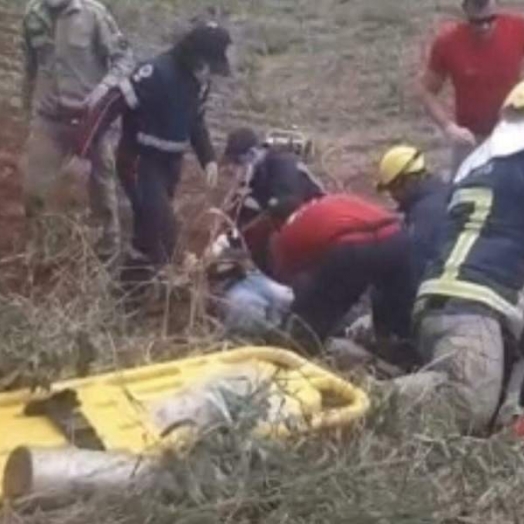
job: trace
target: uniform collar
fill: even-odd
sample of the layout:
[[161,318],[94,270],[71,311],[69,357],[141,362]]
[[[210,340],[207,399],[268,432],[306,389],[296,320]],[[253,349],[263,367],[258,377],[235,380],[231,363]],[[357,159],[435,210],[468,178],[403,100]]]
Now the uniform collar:
[[510,120],[502,119],[495,128],[490,137],[469,155],[460,167],[454,180],[454,183],[458,183],[465,179],[470,173],[483,166],[495,158],[501,158],[513,155],[524,150],[524,119],[520,118],[515,120]]

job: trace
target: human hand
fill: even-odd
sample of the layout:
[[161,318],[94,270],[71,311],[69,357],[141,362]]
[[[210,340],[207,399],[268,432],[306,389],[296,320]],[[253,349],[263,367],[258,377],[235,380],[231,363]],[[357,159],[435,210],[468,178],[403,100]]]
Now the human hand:
[[218,183],[219,170],[217,162],[213,161],[208,163],[205,167],[206,180],[208,187],[212,189],[216,187]]
[[451,122],[445,127],[444,132],[448,139],[453,143],[458,145],[469,146],[476,146],[476,139],[473,133],[468,129],[464,127],[460,126],[454,122]]
[[92,110],[98,103],[109,91],[109,87],[103,83],[97,85],[85,99],[83,104],[88,110]]
[[62,168],[60,173],[62,177],[81,178],[88,178],[90,173],[91,168],[91,164],[89,160],[81,158],[73,154],[64,164]]

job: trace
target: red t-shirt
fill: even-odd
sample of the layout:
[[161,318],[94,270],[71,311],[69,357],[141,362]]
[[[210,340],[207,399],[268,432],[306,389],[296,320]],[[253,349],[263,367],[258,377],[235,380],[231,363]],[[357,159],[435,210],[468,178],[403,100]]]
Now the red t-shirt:
[[274,236],[272,240],[272,261],[275,274],[284,281],[312,268],[322,259],[331,248],[342,243],[358,243],[373,242],[399,231],[400,225],[397,216],[376,204],[354,195],[331,195],[305,204],[293,215],[288,220]]
[[435,73],[451,79],[455,92],[455,107],[457,123],[468,128],[474,133],[480,135],[489,135],[496,124],[501,106],[507,95],[519,80],[524,53],[524,17],[503,14],[497,18],[492,34],[486,39],[479,38],[467,23],[460,23],[449,26],[438,36],[431,49],[429,66]]

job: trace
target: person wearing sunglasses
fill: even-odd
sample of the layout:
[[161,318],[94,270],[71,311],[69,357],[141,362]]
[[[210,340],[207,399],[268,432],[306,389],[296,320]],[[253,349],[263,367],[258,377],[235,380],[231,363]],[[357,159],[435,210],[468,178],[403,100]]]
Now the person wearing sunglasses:
[[[418,89],[421,100],[429,115],[440,128],[450,143],[452,151],[451,166],[452,177],[466,156],[492,132],[497,121],[500,108],[505,98],[519,79],[524,56],[524,18],[518,15],[502,13],[497,0],[463,0],[462,5],[464,19],[458,23],[446,26],[431,45],[428,63],[419,82]],[[451,117],[439,96],[448,80],[453,86],[455,115]]]
[[442,225],[444,221],[451,188],[438,176],[428,170],[424,154],[414,146],[402,144],[392,147],[382,157],[379,168],[376,186],[378,191],[382,193],[388,193],[398,206],[398,211],[403,214],[405,223],[410,236],[413,270],[414,288],[418,287],[428,263],[437,256],[439,242],[442,235]]

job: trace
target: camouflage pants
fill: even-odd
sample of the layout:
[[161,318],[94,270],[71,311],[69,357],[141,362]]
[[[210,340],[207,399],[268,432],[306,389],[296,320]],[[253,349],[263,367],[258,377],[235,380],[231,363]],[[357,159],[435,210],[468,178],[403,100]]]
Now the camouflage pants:
[[[52,201],[62,186],[70,183],[67,179],[69,174],[64,173],[64,168],[72,158],[76,130],[74,125],[62,122],[57,122],[37,116],[32,123],[28,142],[24,170],[24,195],[26,214],[30,220],[57,204]],[[99,243],[100,251],[107,252],[116,251],[120,241],[120,231],[113,148],[109,138],[103,137],[93,150],[90,160],[90,172],[87,180],[91,215],[96,225],[101,227],[102,233]]]
[[472,303],[451,300],[442,308],[428,311],[423,314],[418,325],[418,349],[423,359],[427,364],[426,371],[412,377],[398,380],[397,384],[410,390],[410,397],[422,397],[421,391],[443,386],[449,395],[449,402],[452,406],[461,429],[466,433],[481,433],[488,427],[497,410],[503,388],[504,372],[504,340],[500,320],[486,307]]

